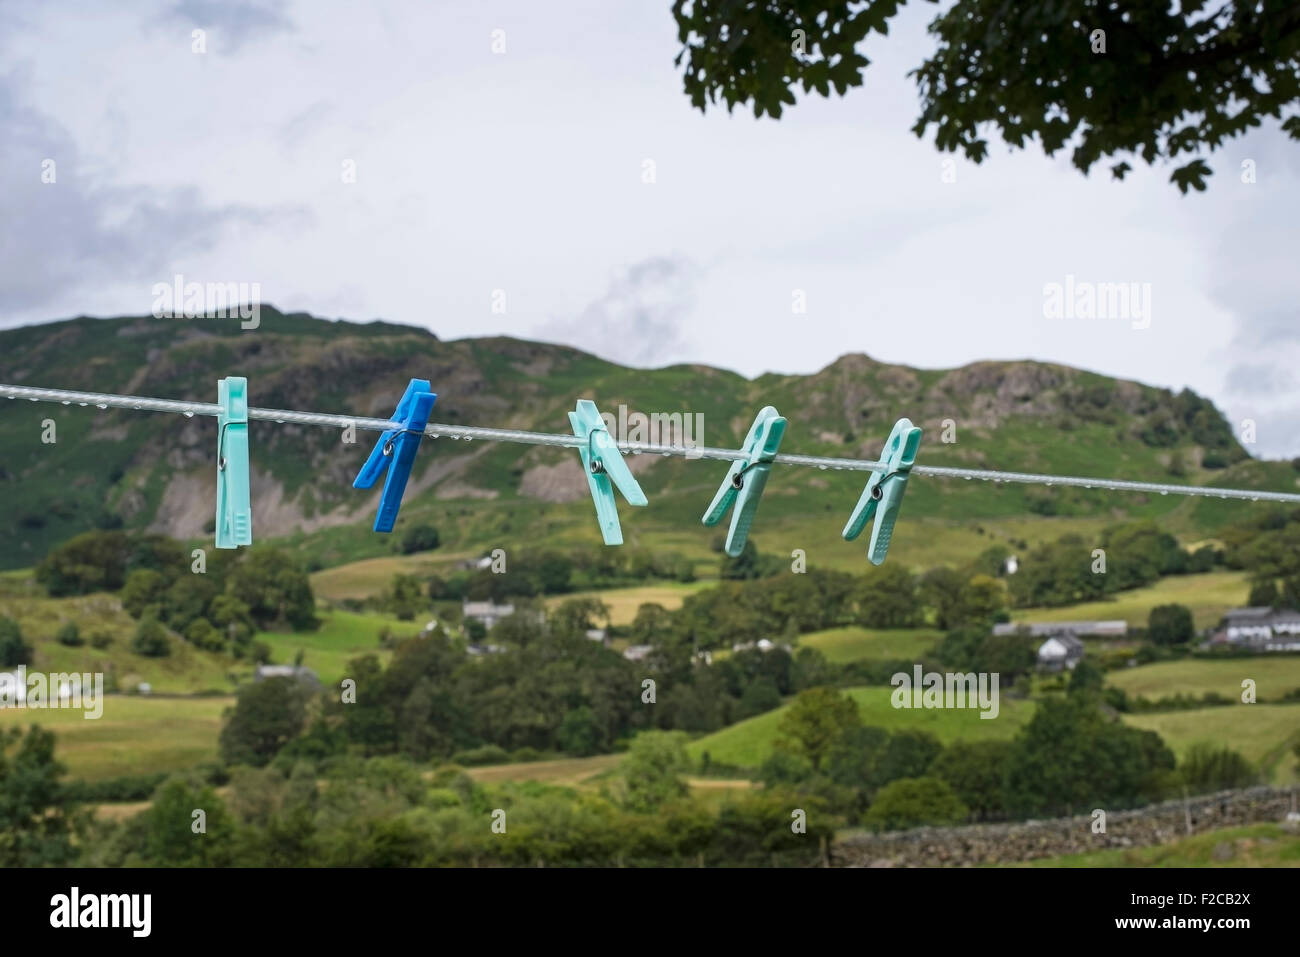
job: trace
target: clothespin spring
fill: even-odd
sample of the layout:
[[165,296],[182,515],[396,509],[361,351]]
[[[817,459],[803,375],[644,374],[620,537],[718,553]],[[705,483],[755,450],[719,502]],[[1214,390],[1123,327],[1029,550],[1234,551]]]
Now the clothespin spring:
[[224,472],[226,468],[226,457],[224,454],[226,433],[228,428],[231,423],[227,422],[223,422],[220,427],[219,440],[219,447],[218,470]]
[[395,446],[394,444],[396,435],[405,434],[415,434],[424,435],[423,430],[405,429],[392,430],[395,434],[393,438],[388,439],[383,447],[382,452],[383,456],[393,456]]
[[587,450],[590,463],[590,470],[592,474],[604,474],[606,470],[603,462],[593,450],[594,436],[598,431],[608,431],[601,427],[590,429],[588,437],[588,446]]
[[732,487],[738,490],[743,489],[744,485],[743,475],[750,470],[760,466],[769,466],[775,463],[773,458],[762,459],[747,463],[732,476]]

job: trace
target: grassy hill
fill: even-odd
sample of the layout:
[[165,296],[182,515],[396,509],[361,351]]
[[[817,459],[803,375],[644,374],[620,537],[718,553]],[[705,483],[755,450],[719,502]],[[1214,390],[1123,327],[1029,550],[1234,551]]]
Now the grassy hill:
[[[707,445],[736,445],[759,407],[774,403],[790,420],[788,450],[844,456],[875,455],[896,417],[906,414],[928,431],[921,462],[1162,479],[1176,457],[1188,471],[1185,481],[1294,489],[1297,475],[1288,464],[1248,462],[1221,416],[1205,400],[1056,365],[1030,362],[981,362],[948,371],[885,365],[862,355],[847,355],[814,375],[765,375],[753,380],[699,365],[635,371],[567,347],[502,338],[443,341],[425,330],[388,324],[327,321],[265,308],[257,331],[216,320],[78,319],[0,332],[0,382],[212,401],[219,376],[246,375],[253,405],[388,416],[409,377],[429,378],[438,394],[436,421],[555,431],[567,430],[566,412],[578,397],[593,397],[604,411],[702,412]],[[94,525],[148,527],[197,542],[209,540],[213,509],[215,424],[212,420],[19,402],[0,405],[0,567],[31,566],[54,544]],[[398,530],[421,521],[438,526],[447,551],[467,551],[527,541],[595,543],[599,537],[576,456],[567,450],[442,440],[428,443],[417,460]],[[893,553],[909,565],[973,556],[993,541],[1040,541],[1127,517],[1161,517],[1176,534],[1199,539],[1253,507],[1244,504],[921,479],[914,480]],[[321,568],[392,555],[393,538],[369,531],[375,494],[351,489],[351,480],[369,450],[365,433],[346,446],[334,430],[255,423],[251,432],[256,536],[284,540]],[[806,549],[811,563],[858,567],[864,547],[839,540],[840,527],[860,491],[862,475],[778,468],[768,486],[755,538],[767,550]],[[632,462],[652,503],[648,510],[623,510],[628,544],[704,551],[710,534],[697,523],[723,472],[707,463],[640,455]],[[1212,470],[1198,468],[1207,447],[1234,467]],[[41,422],[48,417],[57,424],[57,443],[41,444]],[[956,443],[938,441],[943,420],[956,419]]]
[[[884,686],[849,689],[845,691],[858,703],[863,724],[885,728],[891,731],[918,730],[932,733],[944,744],[957,740],[1010,739],[1032,716],[1034,703],[1002,696],[999,716],[994,719],[980,719],[978,710],[934,709],[895,709],[890,700],[892,688]],[[789,705],[738,723],[691,742],[686,750],[696,762],[707,752],[712,761],[747,768],[757,768],[771,754],[781,716]]]
[[943,636],[942,632],[932,629],[870,629],[855,626],[823,630],[802,635],[798,645],[818,649],[830,662],[837,663],[865,660],[920,660]]
[[223,711],[235,701],[232,697],[148,697],[117,695],[106,697],[101,718],[87,721],[82,711],[0,708],[0,729],[41,725],[57,735],[57,758],[68,767],[69,778],[91,780],[177,770],[216,759]]
[[1291,748],[1300,740],[1300,704],[1255,704],[1216,707],[1160,713],[1125,715],[1125,722],[1136,727],[1156,731],[1180,758],[1195,743],[1206,742],[1235,749],[1260,769],[1264,783],[1283,786],[1300,782]]
[[[199,649],[173,635],[169,639],[170,655],[150,658],[131,651],[131,640],[139,623],[123,609],[118,594],[102,593],[78,597],[48,598],[28,574],[10,572],[0,575],[0,616],[15,619],[34,653],[29,672],[103,672],[108,690],[133,691],[141,682],[149,684],[153,694],[233,693],[238,683],[250,677],[254,663]],[[380,633],[385,629],[398,638],[416,634],[423,622],[403,622],[391,616],[322,609],[317,613],[323,624],[315,632],[260,632],[255,638],[271,646],[273,662],[290,663],[301,653],[302,663],[316,671],[325,684],[335,684],[345,675],[347,661],[371,652],[385,661],[391,652],[380,646]],[[78,627],[83,644],[68,647],[55,638],[61,628],[69,621]],[[93,640],[97,635],[109,639],[106,647],[97,647]]]
[[1244,572],[1217,571],[1205,573],[1166,577],[1150,585],[1118,593],[1103,600],[1056,608],[1024,608],[1011,611],[1012,620],[1018,622],[1038,621],[1125,620],[1132,626],[1146,628],[1151,609],[1159,605],[1175,603],[1184,605],[1192,611],[1196,628],[1208,628],[1218,623],[1227,609],[1246,605],[1249,589],[1248,575]]
[[1255,681],[1257,697],[1274,702],[1289,692],[1300,689],[1300,655],[1262,655],[1257,657],[1216,660],[1192,659],[1155,663],[1132,669],[1110,672],[1107,676],[1108,683],[1122,689],[1132,696],[1140,695],[1153,700],[1179,694],[1199,697],[1212,692],[1234,700],[1240,700],[1243,679],[1249,678]]

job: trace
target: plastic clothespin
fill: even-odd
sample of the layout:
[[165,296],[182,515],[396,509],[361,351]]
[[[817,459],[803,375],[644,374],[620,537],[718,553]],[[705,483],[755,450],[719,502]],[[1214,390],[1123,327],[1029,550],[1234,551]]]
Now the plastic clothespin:
[[387,468],[387,475],[373,528],[375,532],[392,532],[412,466],[437,396],[431,392],[430,381],[421,379],[411,379],[392,417],[394,422],[400,423],[400,428],[386,430],[382,433],[354,481],[353,488],[370,488]]
[[648,506],[648,500],[623,458],[593,402],[589,400],[578,400],[575,411],[568,413],[574,435],[586,441],[578,448],[596,510],[605,545],[621,545],[623,541],[613,490],[616,486],[631,506]]
[[726,553],[733,557],[741,556],[775,456],[782,440],[787,422],[774,407],[766,406],[758,414],[745,439],[742,450],[748,454],[746,459],[735,461],[702,519],[703,524],[710,526],[716,525],[731,506],[736,503],[725,546]]
[[876,518],[868,550],[868,558],[873,564],[880,565],[885,559],[908,480],[921,440],[922,430],[914,426],[908,418],[901,418],[896,422],[885,444],[881,457],[886,469],[882,472],[873,472],[842,533],[844,540],[856,539],[874,513]]
[[215,525],[216,548],[232,549],[252,542],[247,386],[247,379],[243,377],[227,377],[218,381],[218,413],[217,490]]

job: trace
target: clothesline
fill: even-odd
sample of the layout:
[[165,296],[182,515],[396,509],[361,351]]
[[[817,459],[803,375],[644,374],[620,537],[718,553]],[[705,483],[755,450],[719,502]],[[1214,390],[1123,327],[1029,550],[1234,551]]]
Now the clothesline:
[[[1116,479],[934,466],[914,464],[912,474],[945,478],[1121,491],[1148,492],[1226,499],[1300,503],[1300,494],[1294,493],[1143,482]],[[221,407],[217,404],[0,384],[0,397],[44,401],[104,409],[115,408],[176,414],[218,416]],[[583,448],[588,440],[569,434],[431,423],[424,429],[424,436],[466,441],[480,440],[568,448]],[[248,408],[248,420],[384,432],[401,426],[389,419],[289,410]],[[616,440],[620,452],[742,462],[749,456],[743,450]],[[772,460],[777,464],[832,470],[885,472],[885,463],[872,460],[779,453]]]

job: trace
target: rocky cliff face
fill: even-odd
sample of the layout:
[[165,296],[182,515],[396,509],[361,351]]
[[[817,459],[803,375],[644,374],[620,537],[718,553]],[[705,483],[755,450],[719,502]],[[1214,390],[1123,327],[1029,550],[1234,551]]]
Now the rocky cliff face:
[[[604,411],[697,412],[704,416],[707,445],[738,443],[759,406],[773,404],[792,420],[786,446],[810,453],[875,456],[894,419],[906,414],[928,432],[922,455],[932,463],[979,462],[1005,468],[1050,467],[1056,452],[1071,447],[1067,462],[1092,447],[1106,472],[1160,473],[1172,449],[1184,449],[1193,465],[1203,448],[1217,448],[1233,460],[1245,457],[1221,418],[1205,400],[1059,366],[1032,362],[980,362],[949,371],[886,365],[863,355],[848,355],[809,376],[766,375],[754,380],[701,365],[634,371],[567,347],[500,337],[445,342],[425,330],[389,324],[330,321],[264,308],[259,328],[242,331],[237,320],[79,319],[0,332],[0,382],[213,401],[218,377],[233,374],[248,376],[253,405],[388,417],[410,377],[428,378],[438,393],[435,421],[567,432],[567,412],[577,397],[593,397]],[[0,409],[0,565],[28,565],[53,544],[95,525],[150,528],[183,538],[203,536],[213,516],[215,424],[210,419],[17,403]],[[255,515],[259,537],[314,531],[357,520],[375,501],[349,486],[374,437],[361,432],[350,446],[332,429],[258,424],[252,432]],[[470,509],[501,500],[561,503],[585,498],[585,484],[575,459],[561,450],[442,441],[418,459],[407,501],[458,501]],[[656,457],[638,457],[634,465],[663,495],[683,485],[685,472]],[[57,443],[40,443],[40,423],[50,417],[57,423]],[[939,439],[949,422],[959,438],[954,444]]]

